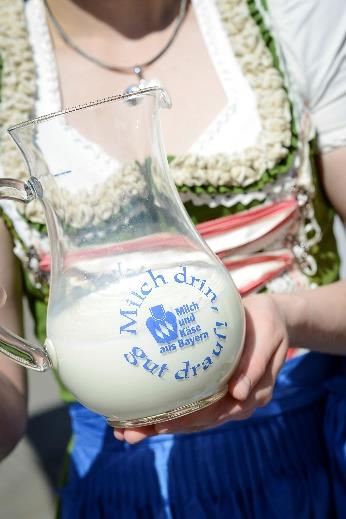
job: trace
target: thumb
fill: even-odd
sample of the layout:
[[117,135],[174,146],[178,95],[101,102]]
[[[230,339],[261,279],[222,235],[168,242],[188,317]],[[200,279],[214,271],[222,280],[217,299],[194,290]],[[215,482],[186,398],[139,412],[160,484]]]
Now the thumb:
[[236,375],[229,383],[229,391],[232,397],[237,400],[245,401],[250,393],[253,386],[252,378],[246,373],[242,373],[237,377]]
[[249,309],[245,307],[246,319],[246,329],[247,329],[244,347],[239,363],[234,373],[229,382],[229,392],[234,399],[242,401],[246,400],[252,390],[265,373],[266,367],[269,362],[273,352],[273,348],[272,340],[269,340],[267,334],[263,332],[262,324],[259,329],[255,327],[254,319]]

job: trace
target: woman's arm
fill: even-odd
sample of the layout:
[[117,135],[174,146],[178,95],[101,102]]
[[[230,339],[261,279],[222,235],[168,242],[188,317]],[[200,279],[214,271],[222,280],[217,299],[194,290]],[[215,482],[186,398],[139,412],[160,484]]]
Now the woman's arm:
[[[272,296],[283,314],[287,327],[291,344],[298,347],[304,347],[316,351],[340,354],[346,354],[346,280],[323,287],[296,294],[277,294]],[[320,160],[320,172],[326,193],[342,220],[346,225],[346,147],[321,155]]]
[[331,152],[322,154],[319,161],[319,172],[327,195],[331,203],[346,226],[346,147],[342,147]]
[[[4,458],[15,446],[23,434],[26,426],[26,394],[27,390],[25,370],[0,353],[0,460]],[[21,333],[22,329],[21,278],[20,272],[12,251],[12,243],[9,235],[2,220],[0,220],[0,285],[2,289],[0,293],[0,324],[5,326],[15,333]],[[4,306],[5,294],[7,298]]]
[[346,355],[346,279],[342,281],[310,291],[294,294],[275,294],[271,296],[280,309],[284,317],[287,328],[291,346],[305,348],[315,351],[329,353]]

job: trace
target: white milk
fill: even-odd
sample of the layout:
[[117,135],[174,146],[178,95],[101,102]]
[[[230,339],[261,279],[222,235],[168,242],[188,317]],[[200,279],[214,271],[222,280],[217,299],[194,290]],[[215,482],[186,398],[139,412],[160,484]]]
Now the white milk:
[[[79,401],[93,410],[108,417],[112,416],[122,420],[150,416],[199,400],[216,393],[224,387],[236,363],[243,343],[244,327],[244,315],[238,294],[227,272],[216,263],[211,263],[207,255],[203,255],[203,261],[191,262],[192,255],[188,255],[189,262],[184,264],[180,259],[173,265],[174,251],[170,255],[165,251],[166,258],[170,257],[171,265],[166,268],[151,267],[125,278],[105,278],[99,288],[85,293],[72,288],[60,287],[59,304],[51,303],[47,325],[48,337],[48,350],[53,347],[56,355],[58,371],[63,382]],[[165,264],[159,256],[159,261],[143,261],[145,265]],[[54,291],[59,294],[59,286]]]

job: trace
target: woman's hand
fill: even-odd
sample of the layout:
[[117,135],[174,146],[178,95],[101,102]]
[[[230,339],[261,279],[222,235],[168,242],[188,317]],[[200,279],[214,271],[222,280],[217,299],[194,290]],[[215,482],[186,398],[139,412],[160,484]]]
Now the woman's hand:
[[131,443],[135,443],[149,436],[167,433],[188,433],[202,430],[218,426],[229,420],[242,420],[250,417],[256,408],[265,406],[271,399],[276,377],[285,359],[288,346],[288,335],[285,319],[278,305],[270,295],[253,295],[244,300],[246,319],[246,336],[244,348],[238,367],[228,383],[229,391],[226,396],[214,404],[202,410],[174,420],[150,426],[134,429],[121,429],[115,430],[115,437],[120,440],[125,440]]

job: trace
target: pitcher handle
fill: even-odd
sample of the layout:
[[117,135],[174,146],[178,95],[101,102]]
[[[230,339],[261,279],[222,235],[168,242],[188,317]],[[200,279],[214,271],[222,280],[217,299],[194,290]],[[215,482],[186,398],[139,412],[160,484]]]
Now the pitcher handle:
[[[28,367],[38,371],[44,371],[51,367],[51,362],[48,355],[42,346],[31,343],[23,338],[0,326],[0,352],[4,354],[17,363],[25,367]],[[31,177],[27,182],[8,178],[4,179],[0,179],[0,200],[4,199],[17,201],[25,203],[29,203],[33,199],[42,197],[42,190],[41,185],[35,177]]]

